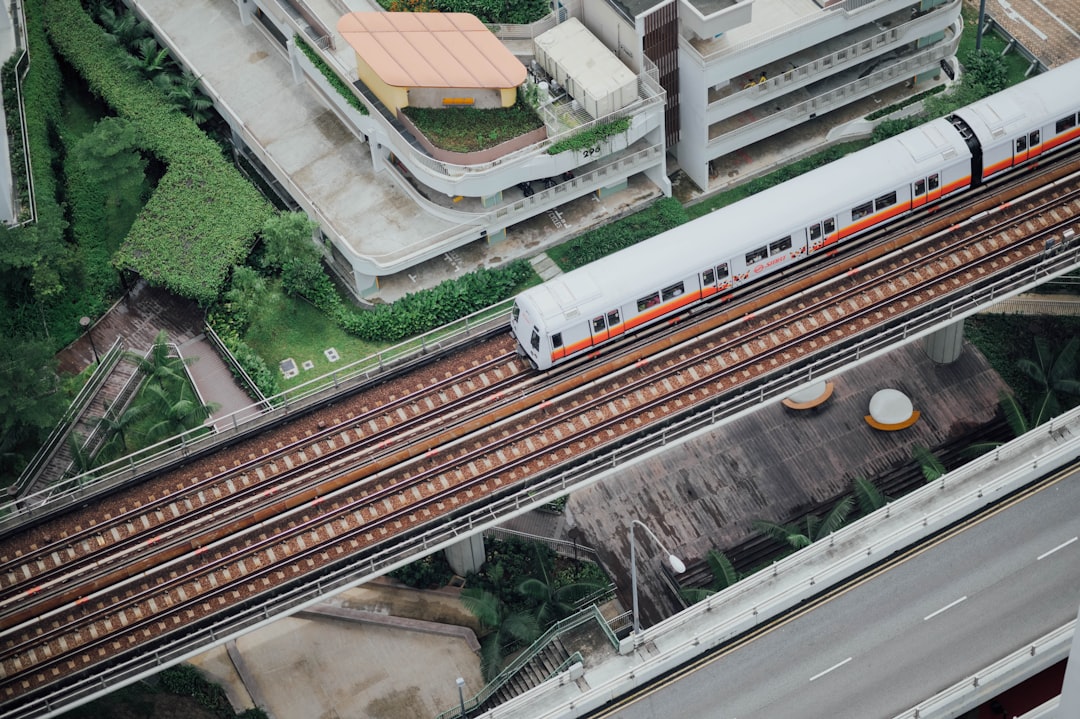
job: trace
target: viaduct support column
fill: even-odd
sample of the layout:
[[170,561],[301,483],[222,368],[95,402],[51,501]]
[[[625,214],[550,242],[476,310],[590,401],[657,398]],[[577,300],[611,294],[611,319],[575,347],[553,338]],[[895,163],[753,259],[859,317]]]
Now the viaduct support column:
[[482,534],[475,534],[444,550],[447,560],[454,572],[460,576],[464,576],[469,573],[478,572],[486,557],[484,543]]
[[925,338],[923,344],[924,350],[930,359],[939,364],[948,364],[958,359],[962,351],[963,343],[963,331],[964,323],[962,319],[933,333]]

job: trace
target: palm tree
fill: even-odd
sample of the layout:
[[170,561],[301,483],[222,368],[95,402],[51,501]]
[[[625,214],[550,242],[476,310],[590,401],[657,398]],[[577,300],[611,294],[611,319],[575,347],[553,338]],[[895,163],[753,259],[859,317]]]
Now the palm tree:
[[853,492],[860,515],[868,515],[886,505],[891,499],[879,490],[870,480],[860,476],[853,479]]
[[168,48],[160,47],[155,39],[151,37],[146,37],[136,41],[132,56],[125,58],[125,63],[132,69],[142,75],[145,79],[160,83],[163,81],[157,79],[159,75],[167,74],[171,66]]
[[713,580],[708,587],[690,587],[681,589],[680,593],[685,600],[690,603],[696,603],[717,592],[723,590],[739,581],[739,575],[726,555],[715,550],[709,550],[706,556],[706,561],[713,574]]
[[808,514],[800,521],[787,524],[781,524],[765,520],[754,520],[753,525],[755,530],[788,545],[797,550],[807,546],[839,529],[845,522],[852,509],[854,501],[851,497],[843,497],[823,519],[813,514]]
[[134,403],[117,417],[110,411],[104,416],[95,418],[98,425],[103,428],[107,435],[101,447],[95,454],[95,459],[103,457],[109,459],[125,456],[131,448],[128,443],[127,431],[147,413],[148,407],[144,404]]
[[170,387],[184,381],[184,367],[194,362],[196,358],[183,358],[171,355],[166,331],[162,330],[157,336],[151,349],[145,356],[129,351],[125,353],[125,357],[135,362],[142,373],[149,379],[154,381],[162,391],[166,391]]
[[576,602],[581,599],[604,588],[601,584],[594,582],[576,582],[558,586],[549,575],[547,563],[536,549],[537,558],[543,578],[529,578],[522,581],[517,588],[518,592],[537,602],[535,614],[539,627],[546,628],[557,621],[568,616],[577,610]]
[[169,392],[157,385],[146,386],[142,397],[152,409],[152,415],[158,419],[143,431],[144,440],[149,444],[176,436],[199,425],[220,406],[215,403],[202,404],[194,394],[189,383],[183,382],[179,387],[179,392]]
[[113,7],[103,7],[98,15],[99,21],[108,33],[123,47],[128,50],[136,49],[138,43],[150,35],[150,31],[146,24],[137,18],[134,12],[124,10],[117,12]]
[[1080,337],[1073,337],[1062,349],[1055,358],[1052,354],[1048,341],[1042,336],[1035,338],[1037,362],[1026,358],[1017,361],[1017,367],[1038,386],[1040,393],[1035,400],[1031,415],[1032,426],[1036,426],[1061,413],[1061,405],[1058,394],[1080,395],[1080,382],[1075,378],[1077,353],[1080,348]]
[[926,448],[920,445],[915,445],[912,449],[913,457],[919,465],[924,476],[927,482],[932,482],[944,475],[947,471],[942,462]]
[[[201,92],[199,85],[201,78],[185,70],[179,78],[171,82],[171,86],[165,89],[170,101],[176,109],[188,116],[197,124],[201,125],[210,119],[213,103],[206,95]],[[172,77],[166,74],[159,77]]]
[[504,647],[513,642],[530,643],[539,637],[540,631],[535,617],[527,612],[511,612],[497,596],[485,590],[471,587],[461,591],[462,604],[477,617],[483,627],[489,630],[481,642],[481,669],[486,681],[494,679],[503,668],[504,654]]

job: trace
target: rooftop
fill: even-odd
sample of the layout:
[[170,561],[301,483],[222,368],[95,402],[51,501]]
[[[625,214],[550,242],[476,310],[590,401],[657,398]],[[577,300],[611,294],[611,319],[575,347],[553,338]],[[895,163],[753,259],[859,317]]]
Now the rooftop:
[[517,87],[525,81],[526,71],[524,66],[478,18],[466,13],[357,12],[342,16],[337,24],[337,30],[362,59],[388,84],[402,87],[489,88]]

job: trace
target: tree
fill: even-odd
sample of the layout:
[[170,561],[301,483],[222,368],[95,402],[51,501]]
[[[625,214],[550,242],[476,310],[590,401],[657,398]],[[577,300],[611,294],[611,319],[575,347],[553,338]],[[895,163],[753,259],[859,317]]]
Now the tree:
[[913,457],[919,465],[922,472],[927,482],[932,482],[943,476],[947,471],[942,462],[932,453],[927,448],[920,445],[913,445],[912,452]]
[[[179,78],[171,81],[170,87],[165,88],[170,101],[176,109],[189,117],[197,124],[202,124],[208,121],[212,115],[213,101],[200,91],[200,78],[185,70]],[[167,74],[160,77],[173,77]]]
[[215,403],[202,403],[195,394],[189,383],[185,381],[168,391],[157,385],[150,385],[145,388],[141,400],[145,402],[149,413],[155,420],[143,431],[143,439],[147,445],[174,437],[200,425],[220,406]]
[[151,37],[145,37],[136,41],[131,49],[133,54],[125,59],[125,64],[131,69],[137,72],[146,80],[155,81],[159,76],[168,74],[173,67],[167,48],[159,46],[156,40]]
[[116,42],[129,51],[137,48],[140,41],[147,38],[150,34],[150,30],[145,23],[138,19],[134,12],[126,9],[118,11],[114,7],[104,6],[96,16],[104,28],[113,38]]
[[50,342],[34,339],[22,340],[6,337],[0,344],[0,464],[6,474],[14,474],[37,448],[60,419],[68,403],[60,388],[60,381],[55,369],[57,365]]
[[836,531],[843,525],[853,506],[853,498],[844,496],[823,519],[813,514],[808,514],[796,523],[781,524],[765,520],[754,520],[753,525],[755,530],[788,545],[797,550],[802,548]]
[[268,269],[281,270],[291,262],[301,263],[310,262],[317,264],[321,256],[312,239],[313,233],[318,226],[303,213],[297,212],[288,212],[275,215],[264,224],[261,234],[263,245],[262,261]]
[[225,292],[224,297],[226,308],[230,316],[230,323],[241,333],[247,329],[261,306],[265,303],[268,293],[266,279],[252,268],[245,266],[234,266],[232,274],[230,289]]
[[477,617],[483,627],[489,630],[481,641],[481,667],[485,680],[489,681],[495,678],[503,667],[504,655],[504,647],[513,642],[531,643],[539,637],[540,631],[535,617],[527,612],[511,612],[497,596],[485,590],[469,587],[461,591],[461,601],[466,608]]
[[1031,413],[1031,426],[1036,426],[1061,413],[1060,394],[1080,395],[1080,381],[1075,380],[1077,351],[1080,347],[1080,337],[1071,338],[1055,358],[1045,337],[1035,337],[1036,361],[1024,358],[1017,361],[1017,367],[1037,385],[1039,393],[1035,398]]
[[145,356],[131,351],[126,352],[125,356],[135,362],[138,366],[140,371],[150,380],[154,381],[162,391],[166,391],[184,381],[184,367],[194,362],[196,358],[183,358],[171,355],[171,350],[168,345],[168,335],[163,329],[157,336],[153,345],[150,350]]
[[739,581],[739,575],[726,555],[715,550],[709,550],[706,556],[706,561],[713,575],[713,579],[707,587],[702,588],[696,587],[682,588],[679,593],[687,602],[696,603],[717,592],[723,590]]
[[860,476],[853,479],[853,492],[860,515],[868,515],[886,505],[891,499],[879,490],[870,480]]
[[144,182],[147,162],[138,151],[139,141],[136,126],[127,120],[108,116],[97,122],[92,131],[77,142],[72,153],[72,160],[81,164],[88,176],[93,177],[102,184],[114,187],[116,196],[134,195]]
[[541,570],[542,578],[528,578],[519,583],[517,591],[536,602],[535,617],[540,627],[545,628],[578,610],[575,602],[604,588],[603,585],[593,582],[576,582],[561,584],[550,575],[548,564],[537,549],[537,563]]

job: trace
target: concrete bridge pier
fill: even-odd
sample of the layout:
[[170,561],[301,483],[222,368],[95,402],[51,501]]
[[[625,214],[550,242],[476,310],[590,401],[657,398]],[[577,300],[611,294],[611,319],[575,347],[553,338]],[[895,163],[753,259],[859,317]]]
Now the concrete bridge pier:
[[455,573],[460,576],[465,576],[469,573],[478,572],[486,558],[483,535],[477,534],[465,538],[458,543],[444,550],[448,562]]
[[924,351],[931,360],[939,364],[949,364],[959,358],[963,347],[963,337],[964,321],[961,319],[932,333],[926,337],[923,342]]

